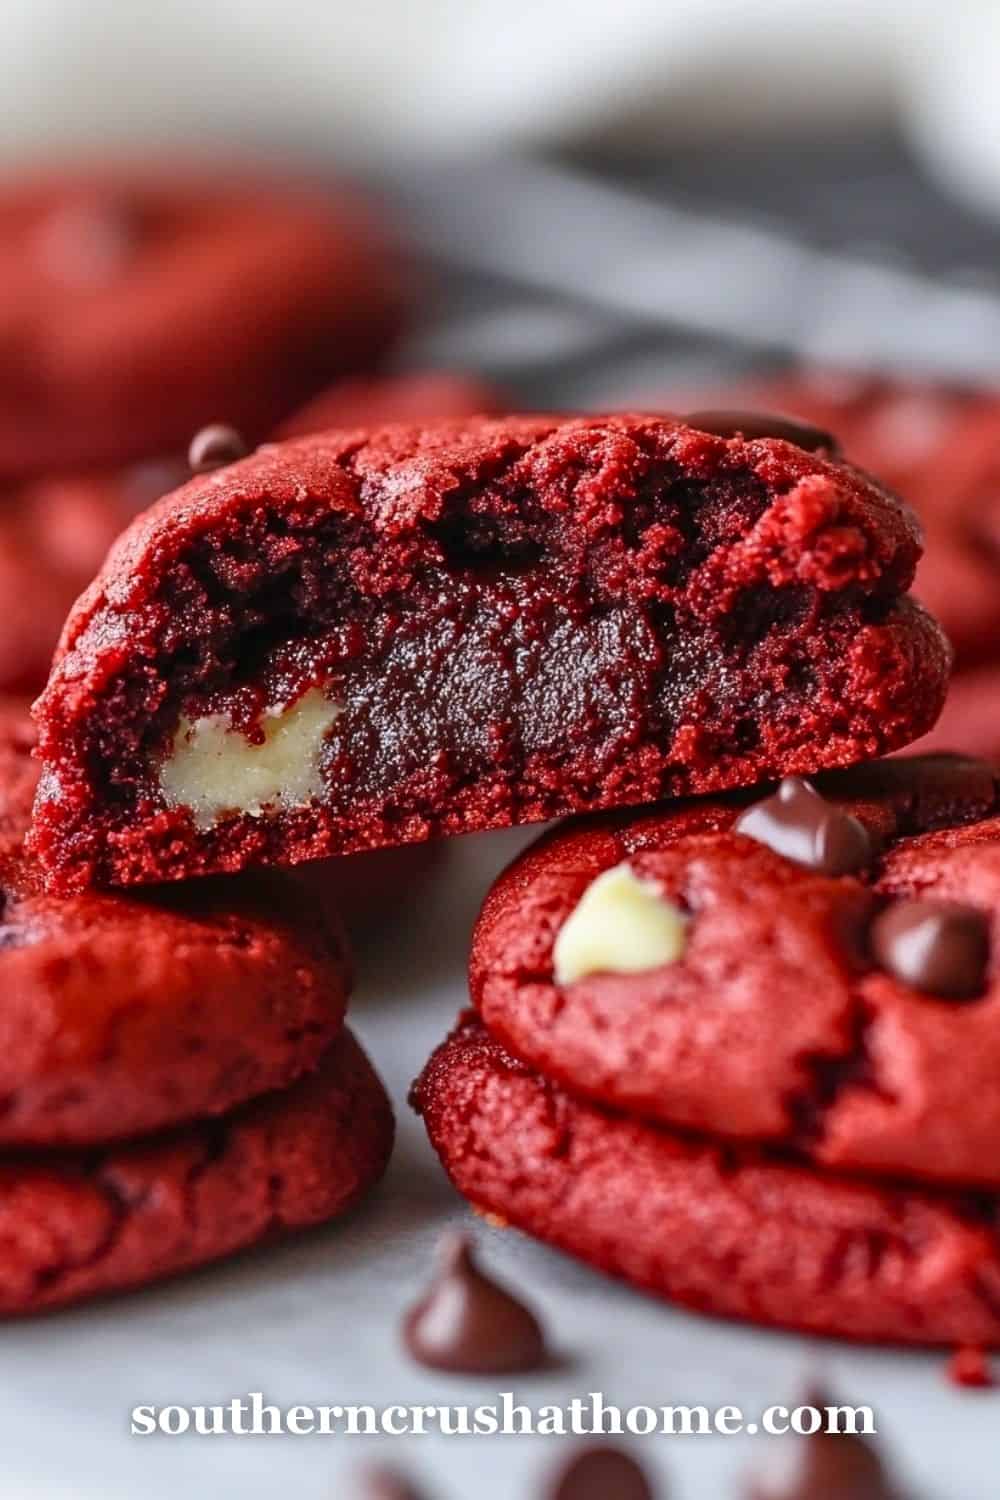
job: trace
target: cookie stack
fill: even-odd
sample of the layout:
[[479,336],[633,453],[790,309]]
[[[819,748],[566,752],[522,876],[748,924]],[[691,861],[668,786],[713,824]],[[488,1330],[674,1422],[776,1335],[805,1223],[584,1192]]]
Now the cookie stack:
[[343,1022],[351,975],[344,939],[298,881],[261,875],[178,886],[143,898],[93,892],[61,900],[44,894],[23,842],[36,780],[32,726],[22,707],[0,703],[0,988],[4,1044],[0,1066],[0,1315],[23,1314],[157,1279],[236,1251],[277,1234],[328,1220],[349,1209],[382,1174],[391,1148],[394,1118],[382,1085]]
[[[967,761],[876,762],[930,728],[944,698],[950,657],[939,627],[907,594],[921,550],[918,527],[906,507],[839,458],[832,437],[811,427],[702,414],[688,422],[651,416],[486,419],[320,435],[276,445],[193,481],[133,524],[69,619],[50,681],[37,706],[42,774],[27,850],[52,900],[96,899],[89,891],[218,875],[583,811],[601,815],[553,834],[499,880],[473,943],[472,992],[476,1008],[428,1066],[415,1097],[449,1173],[476,1204],[641,1285],[694,1305],[858,1336],[985,1341],[997,1334],[993,1071],[989,859],[998,788],[988,770]],[[606,810],[696,794],[641,814]]]
[[474,938],[470,975],[474,1008],[432,1059],[414,1093],[433,1142],[458,1189],[480,1208],[647,1290],[702,1310],[858,1339],[989,1346],[1000,1341],[1000,1174],[994,1145],[1000,1131],[1000,989],[994,958],[1000,891],[1000,787],[992,769],[978,762],[943,755],[890,761],[761,790],[562,826],[534,845],[495,883]]

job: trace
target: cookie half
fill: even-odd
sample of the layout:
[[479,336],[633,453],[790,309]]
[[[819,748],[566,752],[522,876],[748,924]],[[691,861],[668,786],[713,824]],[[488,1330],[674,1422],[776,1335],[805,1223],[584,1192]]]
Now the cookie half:
[[345,940],[327,900],[322,902],[296,880],[270,875],[215,879],[133,897],[89,893],[60,900],[44,894],[21,845],[37,769],[31,758],[32,727],[15,705],[0,705],[0,1064],[0,1147],[86,1145],[155,1130],[198,1116],[211,1116],[285,1084],[314,1068],[341,1028],[350,986],[350,966]]
[[91,1297],[142,1286],[283,1235],[333,1219],[353,1207],[383,1174],[393,1143],[393,1116],[386,1093],[359,1045],[347,1031],[329,1048],[315,1073],[214,1122],[198,1122],[168,1135],[93,1152],[6,1156],[0,1164],[0,1316],[24,1315]]
[[[525,1062],[578,1094],[660,1123],[785,1147],[827,1166],[957,1185],[1000,1188],[1000,846],[1000,796],[995,772],[985,764],[947,755],[896,759],[825,776],[784,803],[773,789],[567,824],[528,849],[494,884],[477,924],[470,964],[470,993],[489,1030]],[[830,868],[841,838],[850,857],[847,869]]]
[[917,524],[903,506],[850,468],[780,437],[724,437],[656,416],[512,418],[324,435],[267,447],[243,462],[192,481],[128,530],[67,623],[56,669],[38,706],[43,769],[32,844],[55,890],[144,882],[302,860],[733,785],[865,759],[907,742],[932,724],[942,701],[949,654],[938,627],[905,594],[920,550]]
[[728,1148],[630,1119],[577,1100],[510,1057],[475,1019],[467,1018],[430,1062],[413,1095],[436,1150],[455,1185],[476,1207],[645,1290],[700,1311],[859,1340],[987,1346],[1000,1342],[1000,1211],[996,1197],[941,1194],[826,1174],[749,1149]]

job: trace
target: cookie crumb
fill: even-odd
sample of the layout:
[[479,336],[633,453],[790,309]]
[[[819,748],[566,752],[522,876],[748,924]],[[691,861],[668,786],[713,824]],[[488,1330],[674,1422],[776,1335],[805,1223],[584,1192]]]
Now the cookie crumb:
[[981,1347],[967,1346],[955,1350],[948,1365],[947,1372],[948,1379],[953,1385],[970,1389],[991,1389],[996,1387],[997,1381],[986,1353]]

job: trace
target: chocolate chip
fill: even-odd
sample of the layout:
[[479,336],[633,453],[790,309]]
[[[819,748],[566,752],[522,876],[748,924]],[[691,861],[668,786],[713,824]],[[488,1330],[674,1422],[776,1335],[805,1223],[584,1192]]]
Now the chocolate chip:
[[807,451],[826,451],[834,455],[841,452],[838,439],[832,434],[812,425],[779,414],[732,410],[704,410],[687,414],[682,420],[689,426],[701,431],[726,438],[740,436],[748,440],[769,438],[783,440]]
[[211,424],[200,430],[193,438],[188,451],[188,460],[191,470],[196,473],[204,473],[235,462],[246,456],[249,450],[241,434],[233,427],[223,424]]
[[361,1471],[358,1476],[352,1494],[356,1500],[426,1500],[422,1492],[415,1488],[406,1476],[396,1469],[380,1466],[371,1466]]
[[805,867],[830,876],[846,874],[864,867],[873,856],[872,839],[862,823],[823,797],[806,781],[798,777],[786,777],[780,784],[776,793],[751,807],[738,818],[734,830],[767,846],[776,853]]
[[542,1365],[547,1357],[543,1332],[533,1313],[509,1292],[485,1276],[474,1263],[470,1240],[459,1235],[447,1239],[442,1247],[439,1272],[426,1293],[407,1315],[404,1326],[405,1343],[412,1357],[424,1365],[453,1372],[498,1374],[535,1369]]
[[134,209],[124,201],[110,198],[66,203],[47,216],[39,229],[38,250],[41,261],[50,276],[68,285],[85,288],[97,288],[108,284],[121,276],[134,259],[140,238],[140,222]]
[[875,918],[870,929],[870,950],[878,966],[905,984],[943,998],[967,999],[983,993],[990,954],[989,923],[983,911],[957,902],[919,899],[894,901]]
[[621,1450],[608,1446],[587,1449],[569,1462],[558,1478],[551,1492],[551,1500],[653,1500],[653,1490],[647,1477],[638,1463]]
[[783,1438],[775,1472],[758,1477],[751,1481],[748,1492],[750,1500],[898,1500],[897,1491],[891,1486],[882,1462],[872,1446],[861,1437],[853,1434],[819,1432],[808,1436]]

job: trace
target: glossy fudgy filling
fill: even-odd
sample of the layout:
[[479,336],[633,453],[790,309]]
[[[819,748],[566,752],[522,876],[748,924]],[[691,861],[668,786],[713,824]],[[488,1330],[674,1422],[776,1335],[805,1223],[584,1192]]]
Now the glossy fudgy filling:
[[[768,690],[744,680],[752,662],[763,654],[780,664],[786,688],[779,706],[771,696],[769,710],[793,733],[816,685],[808,649],[798,639],[820,605],[800,589],[746,599],[737,642],[715,628],[678,627],[670,607],[553,598],[552,579],[536,567],[507,574],[452,571],[427,580],[416,603],[362,610],[354,621],[255,650],[253,638],[230,673],[218,665],[208,685],[164,706],[135,783],[119,792],[160,796],[168,806],[192,806],[202,827],[241,812],[257,817],[298,807],[318,798],[347,818],[359,802],[418,794],[431,782],[464,783],[499,771],[568,764],[585,749],[610,765],[649,739],[666,749],[684,717],[697,711],[706,755],[747,751],[758,741],[754,698],[763,706]],[[885,611],[868,601],[869,617]]]

